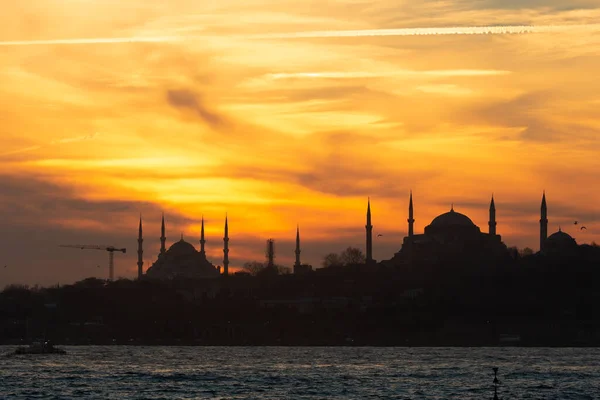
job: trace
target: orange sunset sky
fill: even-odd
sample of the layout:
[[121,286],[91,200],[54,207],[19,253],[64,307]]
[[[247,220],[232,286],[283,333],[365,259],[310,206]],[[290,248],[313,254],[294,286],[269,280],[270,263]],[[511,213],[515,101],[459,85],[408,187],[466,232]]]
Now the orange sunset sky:
[[[561,227],[582,243],[599,241],[600,163],[600,3],[596,0],[457,0],[431,1],[375,0],[170,0],[29,0],[3,2],[0,17],[0,230],[0,286],[14,282],[43,285],[72,282],[90,276],[106,277],[107,253],[59,248],[59,244],[105,244],[127,247],[127,255],[115,254],[117,276],[136,276],[137,220],[143,213],[146,269],[158,254],[161,210],[166,213],[168,245],[183,235],[198,247],[200,217],[205,215],[208,258],[216,265],[222,265],[223,220],[229,214],[232,267],[264,258],[265,240],[275,238],[278,264],[292,265],[296,224],[301,225],[302,261],[318,266],[324,254],[363,245],[367,196],[372,198],[375,259],[390,259],[406,235],[408,194],[413,189],[417,233],[453,203],[457,211],[467,214],[482,230],[487,231],[487,210],[492,192],[496,199],[498,230],[507,245],[538,249],[539,209],[543,189],[547,193],[550,233]],[[589,228],[583,231],[572,223],[576,220]]]

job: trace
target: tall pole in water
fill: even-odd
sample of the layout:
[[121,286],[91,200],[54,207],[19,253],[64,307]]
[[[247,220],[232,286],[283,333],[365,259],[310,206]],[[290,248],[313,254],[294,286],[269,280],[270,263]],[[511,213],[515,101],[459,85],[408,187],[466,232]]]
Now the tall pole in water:
[[499,400],[497,393],[497,388],[499,383],[500,383],[497,377],[498,367],[494,367],[493,369],[494,373],[494,378],[493,382],[494,386],[494,395],[493,400]]

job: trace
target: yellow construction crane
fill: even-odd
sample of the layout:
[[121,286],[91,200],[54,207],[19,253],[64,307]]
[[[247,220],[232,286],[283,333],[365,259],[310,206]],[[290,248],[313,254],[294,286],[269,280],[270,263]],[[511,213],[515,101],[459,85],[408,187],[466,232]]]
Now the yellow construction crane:
[[119,252],[126,253],[126,248],[117,248],[113,246],[86,245],[61,245],[58,247],[77,248],[82,249],[103,250],[109,252],[109,280],[112,281],[114,280],[114,253],[115,251]]

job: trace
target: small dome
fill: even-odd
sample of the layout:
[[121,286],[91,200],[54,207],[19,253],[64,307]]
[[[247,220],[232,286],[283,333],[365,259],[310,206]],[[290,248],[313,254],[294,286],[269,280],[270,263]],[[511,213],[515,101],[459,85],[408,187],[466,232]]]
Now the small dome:
[[167,253],[175,255],[183,255],[192,254],[197,252],[193,245],[187,242],[182,238],[181,240],[175,243],[168,249]]
[[549,248],[555,248],[553,249],[561,248],[565,248],[577,246],[575,239],[568,234],[559,229],[559,231],[552,234],[546,240],[546,246]]
[[448,212],[440,215],[433,219],[433,220],[429,226],[436,227],[465,226],[469,226],[470,227],[475,226],[471,219],[466,216],[466,215],[456,212],[452,209]]

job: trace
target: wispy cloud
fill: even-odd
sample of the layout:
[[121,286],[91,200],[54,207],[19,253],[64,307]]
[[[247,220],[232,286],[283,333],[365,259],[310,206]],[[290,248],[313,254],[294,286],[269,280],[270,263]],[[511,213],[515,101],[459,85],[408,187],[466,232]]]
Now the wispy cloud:
[[508,26],[478,26],[456,27],[434,27],[412,28],[382,29],[354,30],[313,31],[282,33],[260,34],[249,36],[256,39],[295,38],[361,37],[378,36],[410,36],[433,35],[463,35],[510,34],[545,33],[567,32],[577,30],[586,30],[591,31],[600,29],[600,24],[575,24],[571,25],[538,25],[532,26],[528,25]]
[[175,36],[164,36],[142,37],[133,37],[95,38],[83,38],[61,39],[33,40],[4,41],[0,41],[0,46],[28,46],[51,45],[74,45],[97,44],[109,44],[132,43],[158,43],[179,41],[183,39],[183,37]]
[[349,71],[298,72],[284,73],[276,73],[266,74],[265,78],[273,80],[290,79],[302,78],[311,79],[345,79],[366,78],[389,77],[395,77],[411,75],[422,75],[446,77],[475,76],[482,76],[505,75],[510,74],[510,71],[500,70],[483,70],[462,69],[458,70],[425,70],[421,71],[415,70],[398,70],[386,72]]
[[98,133],[95,133],[87,135],[72,137],[67,137],[53,140],[46,144],[42,145],[37,145],[29,146],[14,150],[8,151],[9,152],[0,153],[0,157],[13,155],[39,150],[45,147],[58,145],[61,144],[67,144],[80,142],[95,139],[98,135]]
[[[570,25],[528,25],[441,27],[401,28],[381,29],[343,30],[323,30],[243,35],[223,35],[232,39],[284,39],[307,38],[333,38],[356,37],[391,36],[455,35],[486,35],[491,34],[495,35],[518,34],[549,33],[556,33],[576,31],[593,31],[600,30],[600,24],[574,24]],[[151,36],[111,37],[32,40],[0,41],[0,46],[73,45],[98,44],[143,43],[161,43],[191,41],[198,41],[213,37],[213,35],[174,35],[170,36]]]
[[226,124],[225,117],[218,114],[207,109],[199,94],[186,90],[169,90],[167,93],[167,100],[170,105],[177,108],[192,110],[207,124],[213,128],[218,129],[223,128]]

